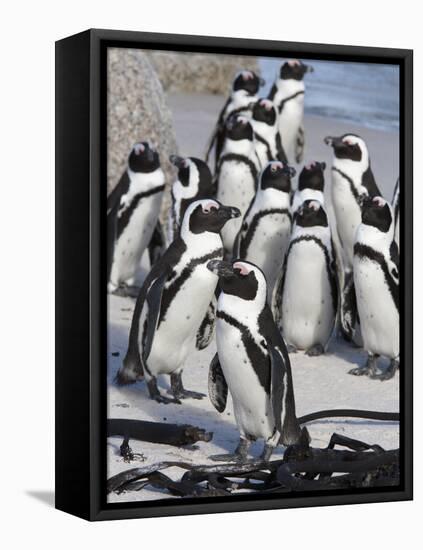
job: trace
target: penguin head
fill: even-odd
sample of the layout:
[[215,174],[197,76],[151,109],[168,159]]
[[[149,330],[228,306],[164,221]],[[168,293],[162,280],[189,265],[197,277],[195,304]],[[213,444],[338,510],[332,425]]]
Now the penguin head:
[[227,121],[225,126],[226,128],[226,135],[230,140],[238,141],[246,139],[252,142],[253,138],[253,129],[251,124],[248,118],[244,116],[238,115],[230,116]]
[[139,142],[134,145],[128,159],[128,166],[132,172],[143,172],[145,173],[152,172],[159,168],[160,164],[159,154],[149,142],[145,141],[146,142]]
[[362,206],[362,224],[373,227],[384,233],[388,233],[392,226],[393,216],[392,208],[388,201],[379,196],[366,198]]
[[260,178],[260,187],[262,190],[272,188],[288,193],[291,193],[291,179],[296,173],[296,169],[279,161],[270,161],[262,172]]
[[178,169],[178,181],[185,187],[193,187],[198,191],[200,188],[205,190],[212,189],[212,176],[209,167],[203,160],[193,157],[182,157],[175,155],[171,155],[169,158],[170,162]]
[[219,233],[223,227],[230,219],[239,217],[242,214],[238,208],[223,205],[219,201],[210,199],[196,200],[188,206],[184,215],[182,223],[181,232],[182,238],[189,233],[198,235],[199,234],[208,232],[215,233]]
[[314,71],[313,67],[309,65],[304,64],[301,60],[296,59],[292,59],[285,62],[280,68],[280,78],[284,80],[292,79],[295,80],[303,80],[305,74]]
[[258,99],[254,104],[252,111],[252,118],[259,122],[263,122],[271,126],[275,124],[277,116],[276,110],[274,105],[272,101],[268,99]]
[[233,91],[246,90],[247,94],[252,96],[256,95],[260,87],[264,85],[265,81],[261,78],[254,72],[249,70],[241,70],[235,77],[233,84]]
[[322,205],[319,201],[315,200],[305,200],[301,205],[295,214],[295,224],[300,227],[304,227],[304,228],[317,226],[328,227],[328,222],[327,215]]
[[326,167],[326,162],[321,162],[313,161],[304,166],[299,176],[298,181],[298,188],[300,191],[304,189],[311,189],[323,192],[324,190],[324,171]]
[[353,134],[345,134],[339,137],[328,136],[323,139],[325,143],[333,148],[335,157],[339,159],[346,159],[357,162],[361,162],[364,159],[368,159],[368,150],[365,141],[360,136]]
[[218,260],[212,260],[207,263],[207,268],[219,277],[219,285],[222,292],[228,295],[237,297],[243,300],[259,302],[260,307],[264,306],[266,299],[267,285],[265,276],[260,268],[253,264],[244,260],[237,260],[230,262]]

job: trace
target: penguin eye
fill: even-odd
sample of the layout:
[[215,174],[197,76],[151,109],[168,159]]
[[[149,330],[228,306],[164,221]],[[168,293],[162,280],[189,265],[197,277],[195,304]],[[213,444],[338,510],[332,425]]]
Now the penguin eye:
[[275,165],[271,165],[270,169],[273,173],[277,171],[277,167]]
[[208,214],[212,213],[212,211],[214,211],[218,210],[218,208],[215,204],[211,204],[209,205],[205,205],[203,208],[203,213]]

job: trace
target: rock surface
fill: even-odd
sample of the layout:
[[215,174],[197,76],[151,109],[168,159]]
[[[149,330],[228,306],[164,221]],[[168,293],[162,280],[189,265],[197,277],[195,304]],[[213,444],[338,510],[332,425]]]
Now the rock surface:
[[168,155],[177,153],[177,146],[173,123],[172,115],[167,105],[163,88],[147,55],[141,50],[121,48],[110,48],[108,55],[108,193],[112,190],[117,183],[126,166],[129,153],[134,143],[138,141],[150,140],[158,149],[168,184],[172,182],[175,174],[174,167],[169,163]]
[[226,55],[181,53],[157,51],[152,51],[147,54],[159,77],[165,91],[176,92],[197,92],[228,95],[235,73],[242,69],[258,70],[257,58]]

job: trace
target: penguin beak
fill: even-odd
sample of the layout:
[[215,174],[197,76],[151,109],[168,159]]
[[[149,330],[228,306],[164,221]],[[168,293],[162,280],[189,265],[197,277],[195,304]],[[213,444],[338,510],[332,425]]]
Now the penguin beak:
[[327,145],[331,146],[335,149],[342,147],[344,144],[341,138],[340,137],[328,136],[324,138],[324,143]]
[[226,221],[233,218],[237,218],[241,216],[241,213],[239,209],[235,207],[225,206],[226,205],[221,205],[218,211],[218,217],[221,219]]
[[304,64],[305,72],[306,73],[310,73],[314,72],[314,68],[310,65],[308,65]]
[[322,161],[324,162],[320,162],[319,164],[322,171],[324,171],[326,168],[326,162]]
[[260,87],[264,86],[266,82],[263,78],[260,77],[259,79],[259,83]]
[[225,261],[217,260],[212,260],[207,263],[207,268],[213,273],[219,277],[226,278],[232,277],[234,273],[233,268],[231,263]]
[[177,155],[170,155],[169,159],[171,163],[179,169],[181,168],[183,163],[185,159]]
[[296,174],[296,170],[294,167],[287,165],[285,165],[283,171],[283,173],[287,175],[290,178],[294,177]]

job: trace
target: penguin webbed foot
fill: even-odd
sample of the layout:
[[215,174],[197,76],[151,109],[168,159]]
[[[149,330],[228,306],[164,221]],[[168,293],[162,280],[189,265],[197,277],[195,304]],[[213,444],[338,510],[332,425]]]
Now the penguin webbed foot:
[[238,445],[234,453],[220,454],[210,456],[209,458],[214,461],[227,462],[237,462],[242,463],[247,461],[248,451],[252,441],[241,437]]
[[395,375],[395,374],[399,367],[399,362],[396,360],[392,360],[389,366],[383,372],[377,373],[370,375],[370,378],[382,381],[386,381],[392,379]]
[[140,290],[140,287],[128,285],[124,283],[122,283],[111,293],[117,296],[124,297],[137,298]]
[[136,460],[145,461],[146,457],[141,453],[134,453],[132,449],[129,445],[129,438],[124,438],[124,439],[120,447],[120,453],[123,458],[124,462],[130,463],[131,462]]
[[298,351],[296,347],[291,344],[287,344],[287,349],[288,353],[293,354],[298,352],[296,351]]
[[200,400],[207,396],[200,392],[190,391],[192,390],[187,390],[183,387],[182,378],[182,373],[181,372],[177,373],[171,373],[171,388],[168,392],[173,394],[176,400],[178,400],[190,398]]
[[319,356],[325,353],[325,352],[324,348],[322,344],[318,343],[309,348],[305,353],[306,355],[312,357]]
[[154,400],[158,403],[165,404],[181,404],[181,401],[175,397],[171,398],[165,396],[160,393],[157,386],[157,382],[155,378],[151,378],[147,383],[148,390],[149,392],[150,398]]
[[366,364],[362,366],[351,369],[348,373],[352,375],[359,376],[366,375],[373,379],[378,378],[381,373],[378,370],[377,365],[378,355],[369,355]]

